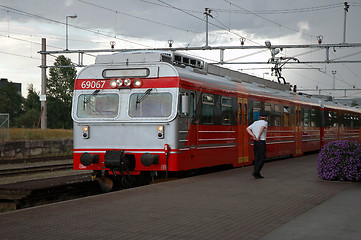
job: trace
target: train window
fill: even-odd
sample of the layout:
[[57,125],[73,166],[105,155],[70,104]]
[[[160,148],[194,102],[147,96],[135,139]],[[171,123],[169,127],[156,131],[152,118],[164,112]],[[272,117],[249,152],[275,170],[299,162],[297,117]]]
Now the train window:
[[272,104],[270,103],[265,103],[265,112],[272,112]]
[[283,126],[290,126],[290,115],[289,108],[288,106],[284,106],[283,109]]
[[253,121],[259,120],[260,116],[261,108],[261,102],[259,101],[253,101]]
[[80,95],[78,99],[77,112],[77,118],[114,118],[118,115],[119,101],[119,94],[92,94],[84,94]]
[[202,99],[202,111],[201,122],[205,124],[213,124],[214,122],[214,96],[209,94],[203,94]]
[[148,93],[145,98],[145,93],[135,93],[130,96],[129,115],[131,117],[169,117],[171,113],[172,107],[172,94],[168,93]]
[[268,116],[268,122],[269,126],[276,126],[275,121],[275,115],[276,117],[274,110],[273,112],[274,108],[274,104],[265,102],[264,104],[264,108],[266,113]]
[[360,126],[360,120],[359,116],[355,115],[354,122],[354,126],[355,128],[359,128]]
[[290,120],[289,122],[291,123],[288,125],[293,127],[295,124],[295,119],[296,117],[295,112],[295,108],[296,107],[292,106],[290,108],[290,116],[289,120]]
[[275,112],[278,113],[276,112],[280,113],[281,112],[281,108],[280,105],[276,104],[275,105]]
[[303,109],[303,126],[307,127],[311,125],[310,122],[310,109],[304,108]]
[[359,128],[359,117],[357,115],[349,114],[342,114],[341,121],[341,123],[343,127],[354,128]]
[[281,126],[281,106],[277,104],[275,104],[274,107],[275,111],[274,112],[274,126]]
[[316,115],[316,111],[315,109],[311,109],[311,117],[310,115],[311,125],[312,127],[316,127],[317,123]]
[[[184,93],[180,94],[179,99],[179,112],[181,117],[187,117],[194,118],[195,114],[195,94],[194,92],[188,93],[190,94]],[[187,115],[182,112],[183,104],[183,100],[182,96],[184,96],[184,94],[189,96],[188,105],[188,115]]]
[[338,117],[337,112],[332,112],[332,125],[333,127],[337,127],[338,125]]
[[221,107],[222,115],[222,124],[225,125],[231,125],[232,107],[231,98],[226,97],[222,97],[221,99],[221,103],[222,109]]
[[338,120],[337,113],[332,111],[325,111],[325,127],[337,127],[338,125]]

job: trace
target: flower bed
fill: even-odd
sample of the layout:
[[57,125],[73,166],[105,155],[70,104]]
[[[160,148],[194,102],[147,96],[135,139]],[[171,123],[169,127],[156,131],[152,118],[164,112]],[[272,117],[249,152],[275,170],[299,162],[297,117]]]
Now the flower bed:
[[326,180],[347,181],[361,181],[361,146],[358,142],[350,141],[335,141],[329,143],[322,148],[319,154],[318,163],[318,174],[319,178]]

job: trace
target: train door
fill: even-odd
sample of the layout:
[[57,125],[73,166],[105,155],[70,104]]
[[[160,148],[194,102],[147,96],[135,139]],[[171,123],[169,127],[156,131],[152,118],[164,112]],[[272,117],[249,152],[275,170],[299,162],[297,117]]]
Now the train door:
[[194,92],[190,92],[189,97],[190,95],[189,104],[189,108],[190,112],[188,122],[189,141],[189,145],[190,151],[191,149],[192,154],[194,154],[192,151],[196,149],[198,144],[197,133],[198,129],[198,122],[196,119],[196,114],[195,116],[196,108],[196,93]]
[[301,115],[301,108],[300,106],[296,106],[295,109],[295,147],[296,147],[295,151],[295,155],[301,155],[302,153],[302,131],[301,124],[302,126]]
[[249,159],[248,140],[249,138],[246,129],[248,125],[248,102],[246,98],[243,98],[239,97],[238,100],[238,118],[237,116],[238,124],[238,165],[244,165],[249,163]]

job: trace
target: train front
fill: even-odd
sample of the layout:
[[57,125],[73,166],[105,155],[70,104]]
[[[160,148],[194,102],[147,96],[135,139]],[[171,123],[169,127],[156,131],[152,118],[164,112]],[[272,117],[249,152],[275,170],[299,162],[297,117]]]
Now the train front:
[[80,72],[75,82],[75,86],[73,100],[72,117],[74,121],[74,170],[93,170],[93,175],[101,184],[104,190],[111,190],[114,181],[124,184],[145,184],[149,180],[150,174],[159,171],[167,171],[172,167],[168,161],[171,149],[175,144],[175,119],[177,115],[177,106],[179,90],[179,84],[177,72],[173,66],[161,61],[166,55],[158,53],[121,53],[123,54],[104,55],[98,56],[95,64],[85,68]]

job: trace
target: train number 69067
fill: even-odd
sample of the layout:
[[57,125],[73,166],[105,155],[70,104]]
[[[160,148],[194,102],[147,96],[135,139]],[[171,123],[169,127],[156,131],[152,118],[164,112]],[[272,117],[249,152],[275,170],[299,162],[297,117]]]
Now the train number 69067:
[[104,87],[105,83],[105,81],[101,80],[97,81],[83,81],[81,84],[81,88],[84,89],[99,89]]

